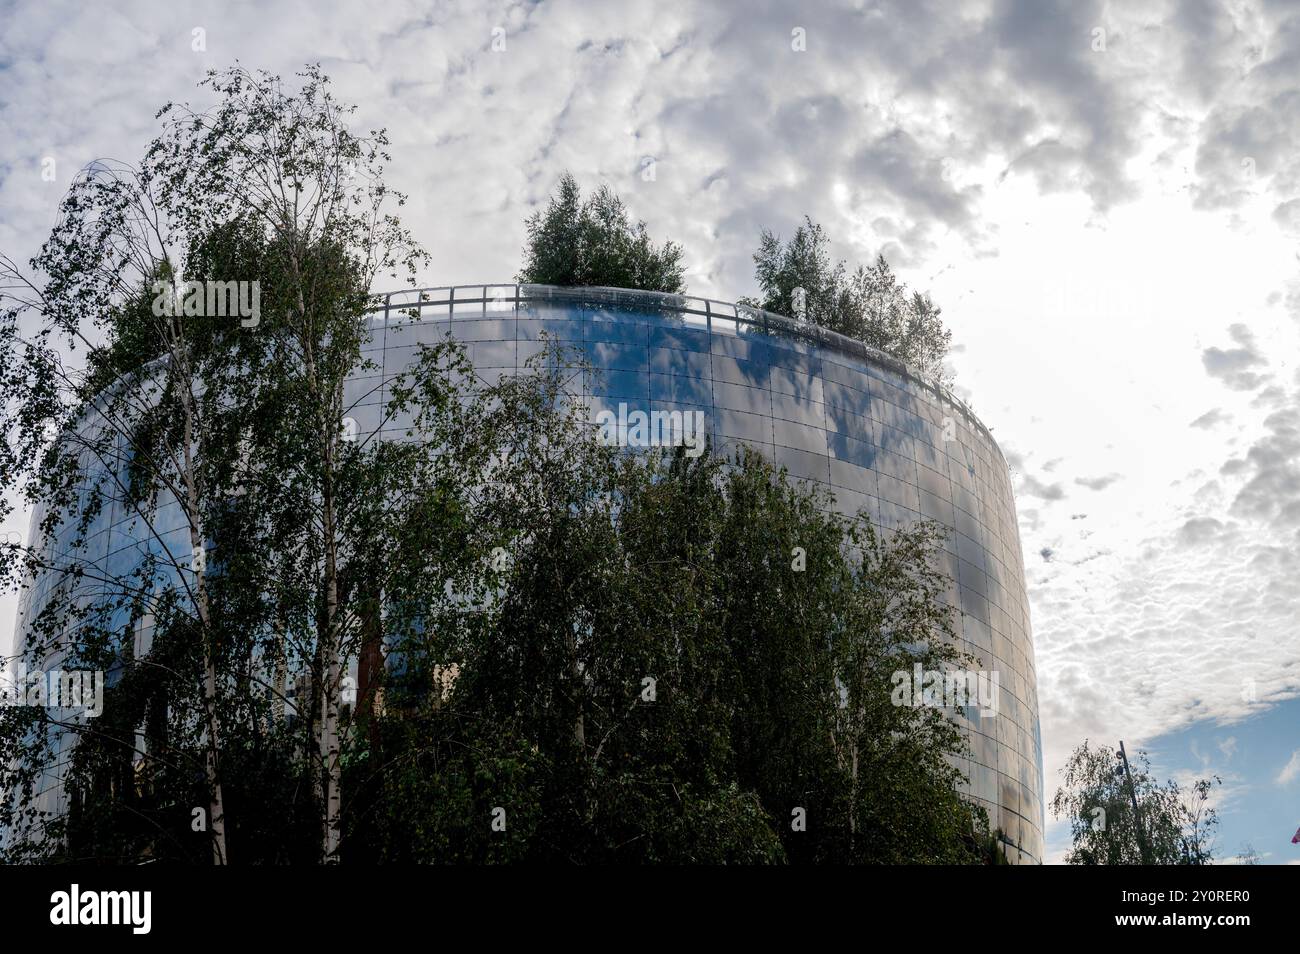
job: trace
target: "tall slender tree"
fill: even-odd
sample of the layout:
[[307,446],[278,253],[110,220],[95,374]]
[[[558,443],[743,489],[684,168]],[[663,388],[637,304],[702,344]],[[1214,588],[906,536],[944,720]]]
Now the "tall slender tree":
[[[236,646],[247,660],[277,659],[306,678],[293,702],[298,722],[311,728],[321,859],[337,860],[341,824],[341,708],[347,658],[358,627],[346,573],[353,547],[342,489],[354,476],[357,454],[349,444],[343,381],[362,367],[372,284],[380,274],[411,277],[424,256],[389,209],[404,201],[382,183],[387,141],[382,131],[356,136],[319,67],[310,66],[291,88],[275,76],[238,69],[209,74],[202,84],[217,100],[209,110],[169,104],[160,112],[164,127],[137,170],[100,163],[91,167],[64,200],[62,219],[29,274],[6,259],[7,295],[0,328],[5,350],[3,473],[46,513],[42,538],[3,555],[8,579],[41,568],[75,582],[105,571],[102,558],[82,545],[108,505],[134,508],[155,544],[126,575],[108,573],[113,598],[52,600],[34,626],[30,657],[35,664],[74,631],[80,658],[145,669],[157,666],[163,652],[130,662],[129,622],[151,619],[154,643],[167,646],[182,623],[193,628],[201,649],[201,723],[194,733],[207,752],[208,817],[215,861],[227,858],[222,762],[223,687],[261,678],[258,666],[229,667]],[[213,540],[219,529],[239,531],[266,563],[222,590],[228,602],[214,608],[215,577],[250,569],[237,550]],[[212,314],[213,288],[225,290],[247,288],[247,312]],[[74,564],[48,566],[69,532],[75,537]],[[85,372],[70,371],[65,349],[81,347],[90,353]],[[250,500],[278,522],[255,521],[233,501]],[[177,507],[183,516],[184,544],[165,523]],[[87,480],[95,484],[88,507],[80,497]],[[275,609],[251,623],[267,600]]]
[[1069,820],[1072,843],[1066,863],[1092,865],[1152,864],[1169,865],[1199,865],[1213,863],[1218,816],[1212,804],[1213,788],[1221,782],[1217,777],[1198,779],[1185,791],[1174,779],[1161,782],[1153,776],[1148,756],[1142,751],[1130,757],[1127,773],[1117,749],[1103,745],[1094,747],[1086,740],[1074,750],[1062,771],[1063,782],[1050,803],[1054,816]]

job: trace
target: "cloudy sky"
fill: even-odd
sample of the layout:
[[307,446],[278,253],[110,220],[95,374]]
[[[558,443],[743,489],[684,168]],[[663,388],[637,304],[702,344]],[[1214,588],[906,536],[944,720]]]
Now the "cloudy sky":
[[[137,159],[156,130],[154,113],[168,98],[202,102],[193,86],[205,69],[241,64],[284,73],[319,60],[342,98],[359,103],[358,126],[388,126],[393,143],[389,182],[410,194],[405,220],[434,257],[424,285],[510,280],[518,266],[524,219],[569,168],[585,183],[610,182],[654,232],[686,246],[691,291],[729,300],[754,291],[750,256],[762,226],[788,234],[804,212],[823,222],[848,260],[885,255],[909,283],[932,292],[954,333],[958,389],[991,428],[1013,466],[1032,605],[1049,792],[1068,751],[1083,738],[1149,748],[1162,775],[1223,777],[1221,854],[1252,844],[1268,863],[1300,862],[1290,837],[1300,823],[1300,155],[1300,5],[1273,0],[1096,3],[1082,0],[812,4],[637,2],[267,4],[0,2],[0,249],[24,261],[47,235],[70,177],[93,158]],[[10,638],[14,601],[0,601],[0,644]],[[1052,857],[1065,846],[1063,824],[1048,825]],[[26,516],[15,514],[2,529],[25,532]]]

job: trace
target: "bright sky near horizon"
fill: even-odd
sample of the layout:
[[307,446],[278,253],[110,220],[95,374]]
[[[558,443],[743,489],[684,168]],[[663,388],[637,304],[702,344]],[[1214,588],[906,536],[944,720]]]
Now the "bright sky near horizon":
[[[93,158],[137,159],[156,130],[154,113],[167,99],[203,101],[194,86],[204,70],[233,64],[285,73],[319,60],[363,128],[387,126],[393,141],[389,182],[410,195],[403,219],[434,257],[423,285],[510,281],[518,267],[524,220],[569,168],[586,187],[608,181],[658,237],[685,246],[690,291],[729,301],[755,291],[750,257],[763,226],[788,235],[805,212],[822,223],[851,262],[885,254],[909,285],[932,292],[954,334],[957,389],[992,430],[1013,468],[1030,591],[1049,798],[1065,756],[1082,738],[1151,749],[1161,775],[1221,775],[1222,855],[1253,845],[1267,863],[1300,863],[1300,847],[1288,842],[1300,822],[1300,102],[1300,5],[1272,0],[1103,3],[1075,0],[813,4],[636,2],[285,4],[15,2],[0,0],[0,249],[22,262],[38,249],[71,177]],[[0,647],[11,637],[15,599],[0,597]],[[1049,855],[1059,859],[1066,833],[1048,818]],[[26,534],[26,515],[15,513],[0,528]]]

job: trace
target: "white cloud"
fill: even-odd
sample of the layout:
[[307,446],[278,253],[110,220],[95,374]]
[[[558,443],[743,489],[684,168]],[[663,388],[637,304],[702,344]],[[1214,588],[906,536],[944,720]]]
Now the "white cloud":
[[1275,780],[1277,784],[1285,786],[1290,784],[1300,777],[1300,749],[1296,749],[1292,754],[1288,762],[1280,771]]

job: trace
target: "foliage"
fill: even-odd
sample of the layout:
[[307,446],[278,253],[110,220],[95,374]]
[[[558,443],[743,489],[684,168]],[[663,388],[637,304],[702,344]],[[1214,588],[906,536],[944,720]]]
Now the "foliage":
[[850,276],[843,261],[832,262],[828,239],[822,226],[806,217],[789,241],[783,243],[776,234],[764,229],[754,258],[761,297],[743,300],[747,304],[809,322],[863,342],[896,357],[932,378],[942,379],[951,336],[940,319],[941,311],[926,294],[911,292],[898,283],[883,255],[870,266],[859,266]]
[[[964,751],[961,732],[941,709],[894,706],[889,699],[892,673],[959,663],[933,557],[941,539],[931,524],[882,539],[866,519],[837,517],[822,498],[750,452],[730,464],[705,456],[630,457],[598,444],[564,400],[567,374],[558,360],[551,368],[497,385],[483,427],[498,437],[474,521],[483,542],[509,558],[483,562],[485,599],[469,612],[443,612],[401,643],[407,666],[385,691],[404,705],[382,714],[354,783],[366,805],[345,845],[369,860],[625,862],[977,862],[992,858],[983,814],[959,798],[946,754]],[[808,817],[807,831],[792,830],[796,808]],[[496,811],[504,812],[504,831],[490,827]],[[450,685],[434,675],[455,669]],[[807,565],[791,558],[801,546]]]
[[[1151,774],[1149,758],[1143,751],[1129,758],[1131,789],[1118,751],[1107,746],[1091,747],[1087,739],[1075,749],[1063,769],[1064,785],[1056,791],[1051,804],[1053,816],[1069,818],[1073,846],[1065,857],[1068,864],[1101,865],[1144,864],[1173,865],[1200,865],[1212,863],[1214,856],[1214,835],[1218,824],[1217,811],[1209,804],[1214,786],[1220,784],[1218,777],[1197,780],[1185,791],[1174,779],[1161,783]],[[1134,816],[1132,804],[1135,794],[1141,821]]]
[[643,221],[632,222],[620,197],[604,184],[584,201],[575,177],[565,172],[545,210],[534,213],[526,222],[528,237],[524,252],[524,263],[518,275],[519,282],[565,286],[603,286],[672,293],[685,292],[681,247],[670,241],[655,247]]
[[[10,584],[39,571],[62,587],[28,623],[25,663],[33,671],[54,663],[112,674],[112,707],[122,721],[113,733],[39,709],[12,717],[5,742],[25,757],[5,764],[8,796],[0,820],[37,849],[80,853],[78,834],[114,828],[94,810],[124,798],[139,801],[144,833],[176,804],[201,807],[206,816],[196,830],[218,864],[230,860],[227,825],[253,830],[285,805],[316,805],[320,858],[336,855],[340,812],[342,671],[357,630],[346,599],[349,548],[370,546],[370,527],[344,527],[341,496],[371,490],[358,472],[390,451],[346,448],[344,379],[365,364],[360,350],[370,335],[362,318],[377,274],[412,274],[423,256],[388,208],[404,200],[384,186],[385,133],[354,136],[319,67],[307,67],[293,89],[274,76],[235,69],[208,75],[203,84],[218,101],[206,112],[170,104],[160,111],[164,127],[138,168],[97,161],[77,178],[61,206],[60,220],[27,274],[5,259],[0,477],[23,490],[41,517],[34,540],[0,554],[0,577]],[[69,820],[42,818],[32,786],[55,756],[55,729],[83,738],[65,781],[77,810]],[[259,291],[257,313],[233,315],[187,292],[195,282],[242,283]],[[134,545],[116,554],[118,532],[106,528],[132,514]],[[294,779],[293,798],[277,788],[250,792],[244,780]],[[126,853],[174,852],[151,831],[152,842],[118,845]],[[232,783],[247,814],[228,819],[224,794]],[[68,369],[65,352],[86,350],[85,370]],[[201,771],[206,798],[194,799],[192,772]],[[242,781],[227,783],[225,763]]]

